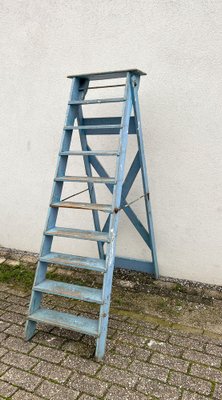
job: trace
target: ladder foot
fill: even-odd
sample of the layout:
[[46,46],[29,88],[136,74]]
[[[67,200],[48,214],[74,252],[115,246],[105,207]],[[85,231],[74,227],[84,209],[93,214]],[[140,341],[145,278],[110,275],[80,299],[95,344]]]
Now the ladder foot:
[[106,341],[100,337],[96,340],[96,345],[95,358],[97,362],[98,360],[98,362],[103,360],[105,353],[105,343]]
[[35,335],[36,329],[36,322],[34,321],[29,320],[26,322],[25,331],[25,340],[28,341]]

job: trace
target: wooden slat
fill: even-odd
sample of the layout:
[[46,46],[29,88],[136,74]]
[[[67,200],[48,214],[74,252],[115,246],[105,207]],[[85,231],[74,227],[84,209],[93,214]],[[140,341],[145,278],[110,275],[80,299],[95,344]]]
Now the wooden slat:
[[110,103],[114,103],[123,102],[127,100],[124,98],[105,98],[103,99],[95,99],[72,101],[69,102],[69,105],[84,105],[97,104]]
[[55,252],[51,252],[39,258],[40,262],[44,262],[50,264],[60,265],[66,267],[78,268],[96,271],[99,272],[104,273],[106,269],[105,264],[105,260],[100,259],[73,255],[71,254],[57,253]]
[[70,284],[64,282],[60,282],[51,280],[44,280],[44,281],[35,286],[34,285],[34,290],[40,292],[48,294],[66,297],[83,301],[96,303],[97,304],[102,304],[102,290],[78,285]]
[[68,126],[64,126],[64,129],[67,130],[84,130],[93,129],[97,130],[115,129],[121,129],[122,127],[122,125],[118,125],[120,124],[116,125],[78,125],[76,126],[72,125]]
[[108,151],[100,150],[96,150],[94,151],[71,151],[61,152],[60,155],[63,156],[89,156],[93,155],[98,156],[115,156],[119,155],[119,151],[113,150],[106,150]]
[[104,72],[97,72],[82,74],[73,75],[69,75],[68,78],[72,78],[71,79],[75,77],[78,78],[85,78],[89,80],[98,80],[109,79],[122,78],[126,77],[127,73],[129,72],[133,74],[140,75],[146,75],[146,73],[142,71],[135,68],[135,69],[124,70],[120,70]]
[[105,212],[110,213],[112,212],[112,205],[105,204],[89,203],[78,202],[64,201],[60,201],[62,202],[53,203],[52,202],[51,207],[54,207],[59,208],[57,207],[66,208],[78,209],[93,210],[101,211]]
[[34,321],[55,326],[62,328],[73,330],[79,332],[97,337],[98,335],[98,321],[91,319],[83,317],[56,311],[42,308],[28,316],[29,321]]
[[75,182],[79,182],[94,183],[102,183],[106,184],[106,183],[115,185],[116,181],[114,177],[106,177],[108,178],[100,177],[91,177],[73,176],[61,176],[63,177],[59,177],[55,178],[55,181]]
[[70,238],[77,239],[90,240],[94,241],[109,242],[109,235],[106,233],[96,231],[86,230],[75,229],[60,227],[56,227],[51,229],[50,229],[45,232],[45,235],[53,236],[57,236]]

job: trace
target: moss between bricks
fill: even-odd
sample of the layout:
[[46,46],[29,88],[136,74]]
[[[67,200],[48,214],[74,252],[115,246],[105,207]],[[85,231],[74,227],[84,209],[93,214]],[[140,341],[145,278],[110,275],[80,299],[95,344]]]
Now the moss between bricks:
[[[181,290],[180,286],[171,283],[170,287],[164,285],[162,289],[158,284],[149,277],[138,274],[137,281],[134,286],[125,287],[129,274],[126,275],[124,271],[116,271],[114,277],[114,282],[112,298],[112,309],[114,313],[124,314],[129,317],[144,319],[161,324],[165,324],[176,329],[188,330],[191,333],[202,333],[215,335],[215,337],[222,335],[222,301],[218,301],[214,304],[213,298],[205,293],[205,298],[200,290],[190,294],[190,290],[185,285]],[[34,278],[35,267],[30,264],[29,266],[21,263],[18,266],[8,265],[7,261],[0,265],[0,282],[30,293]],[[89,271],[83,271],[75,270],[70,274],[59,273],[62,268],[54,268],[46,275],[50,279],[83,285],[88,285],[98,287],[102,281],[102,275]],[[86,311],[97,311],[98,306],[92,304],[51,296],[49,296],[49,302],[54,302],[64,305],[68,309],[74,306],[79,309]],[[124,287],[121,284],[125,278]]]

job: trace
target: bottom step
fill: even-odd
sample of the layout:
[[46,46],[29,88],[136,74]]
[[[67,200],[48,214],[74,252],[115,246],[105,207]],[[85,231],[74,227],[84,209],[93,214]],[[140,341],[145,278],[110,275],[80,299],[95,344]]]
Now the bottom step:
[[98,331],[98,322],[99,321],[79,316],[76,316],[72,314],[65,313],[52,310],[42,308],[29,315],[28,318],[29,320],[43,323],[56,326],[63,328],[72,330],[93,336],[97,337],[99,336]]

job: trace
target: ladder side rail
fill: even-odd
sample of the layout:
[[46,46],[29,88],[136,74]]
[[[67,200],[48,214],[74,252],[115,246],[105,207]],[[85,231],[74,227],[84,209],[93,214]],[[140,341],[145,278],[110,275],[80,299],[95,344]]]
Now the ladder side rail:
[[141,77],[133,75],[131,79],[130,85],[131,89],[133,106],[137,133],[137,138],[139,150],[140,158],[141,169],[143,188],[144,192],[144,196],[146,211],[146,215],[149,232],[152,258],[154,266],[155,273],[155,277],[158,278],[159,276],[159,272],[156,249],[154,231],[152,215],[150,198],[149,191],[148,177],[146,164],[144,147],[142,130],[141,119],[139,104],[138,92],[139,88],[140,78]]
[[[87,137],[85,133],[85,131],[80,129],[79,132],[81,147],[83,151],[87,151],[88,149]],[[92,210],[92,213],[95,231],[96,231],[100,232],[101,230],[99,216],[99,212],[96,210]],[[80,100],[84,100],[86,94],[88,89],[89,81],[90,80],[86,79],[81,82]],[[92,203],[96,203],[96,194],[95,187],[94,183],[88,183],[89,195],[91,204]],[[83,156],[84,165],[86,173],[87,176],[92,177],[92,170],[90,162],[90,158],[87,156]],[[84,125],[84,121],[82,107],[81,105],[80,105],[76,107],[77,109],[77,120],[79,126]],[[103,260],[105,256],[104,254],[103,243],[100,241],[97,242],[99,257]],[[80,80],[79,83],[80,85]]]
[[[67,167],[67,157],[61,157],[60,154],[63,151],[69,151],[72,136],[72,132],[64,130],[61,141],[59,154],[57,162],[56,172],[55,177],[65,175],[66,165]],[[32,292],[30,301],[28,314],[30,315],[40,307],[41,302],[43,294],[32,289]],[[48,264],[40,261],[38,261],[33,286],[34,287],[45,279]],[[44,232],[55,225],[58,213],[58,209],[56,210],[55,208],[49,207]],[[63,182],[58,182],[54,181],[53,184],[51,197],[50,204],[56,201],[59,201],[61,196],[63,186]],[[52,244],[53,238],[49,236],[43,235],[40,251],[40,258],[50,252]],[[28,320],[26,324],[25,332],[26,340],[28,340],[34,335],[36,328],[36,322]],[[73,125],[76,117],[76,111],[68,104],[65,120],[65,124],[69,123]],[[77,80],[73,78],[70,92],[69,101],[75,100],[78,94],[78,89]]]
[[[119,213],[113,212],[110,219],[110,225],[109,230],[110,242],[107,246],[106,261],[106,271],[103,280],[103,303],[100,308],[99,325],[99,337],[97,338],[96,353],[96,357],[99,361],[103,358],[105,350],[105,346],[107,334],[109,313],[111,295],[112,281],[115,257],[117,233],[119,217]],[[124,177],[124,167],[125,163],[129,124],[132,107],[132,103],[130,85],[130,72],[127,75],[127,81],[124,96],[126,100],[123,110],[121,125],[123,126],[120,132],[119,156],[117,160],[116,174],[117,182],[116,186],[114,187],[113,198],[113,202],[112,206],[113,210],[120,207],[123,181]]]

